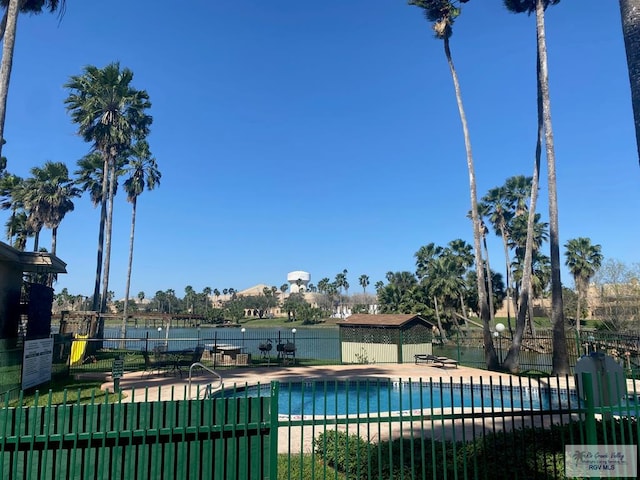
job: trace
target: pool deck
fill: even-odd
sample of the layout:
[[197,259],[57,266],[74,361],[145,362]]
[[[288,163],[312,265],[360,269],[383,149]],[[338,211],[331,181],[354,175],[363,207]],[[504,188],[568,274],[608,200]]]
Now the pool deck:
[[[288,381],[356,379],[361,378],[375,379],[380,378],[389,379],[436,381],[463,383],[509,385],[511,381],[515,385],[545,386],[549,382],[551,387],[574,388],[573,377],[545,380],[528,379],[504,373],[494,372],[461,366],[436,367],[430,364],[371,364],[367,365],[341,365],[298,367],[271,366],[267,367],[241,367],[219,371],[225,387],[264,384],[274,380]],[[425,413],[421,422],[396,422],[389,424],[379,438],[366,438],[371,441],[402,437],[410,430],[419,435],[425,435],[438,439],[470,438],[482,431],[493,431],[508,430],[524,422],[516,423],[514,414],[509,422],[502,419],[497,422],[488,420],[482,415],[464,420],[428,422],[429,414]],[[185,398],[196,398],[197,387],[212,383],[213,377],[200,375],[192,379],[192,393],[188,392],[188,378],[170,377],[139,372],[126,373],[120,384],[125,396],[124,401],[148,401],[181,400]],[[313,439],[318,432],[315,426],[290,426],[278,428],[278,453],[312,452],[313,448]],[[366,428],[361,428],[359,423],[322,428],[335,428],[362,436]],[[640,381],[635,384],[629,379],[628,386],[630,392],[640,392]],[[543,418],[531,417],[531,425],[542,426]],[[113,391],[113,381],[107,381],[101,388]],[[549,423],[559,423],[561,418],[554,416],[544,420]]]
[[[411,380],[452,381],[456,383],[477,383],[481,381],[485,384],[492,382],[497,385],[500,381],[507,386],[511,380],[516,384],[520,382],[528,384],[529,380],[505,373],[494,372],[461,366],[457,368],[452,366],[438,367],[428,364],[418,364],[408,363],[402,364],[334,365],[319,366],[291,367],[272,366],[268,367],[241,367],[217,371],[222,376],[225,387],[248,384],[267,383],[274,380],[286,381],[323,380],[335,380],[365,378],[377,378]],[[192,380],[192,394],[187,393],[188,377],[154,375],[142,372],[125,373],[119,384],[129,401],[152,401],[178,399],[195,396],[198,387],[213,383],[215,379],[211,374],[194,376]],[[114,391],[113,381],[108,377],[106,382],[102,385],[102,389]],[[569,378],[569,388],[573,387],[573,379]],[[531,380],[532,384],[538,385],[538,380]],[[565,385],[564,379],[560,379],[561,385]]]

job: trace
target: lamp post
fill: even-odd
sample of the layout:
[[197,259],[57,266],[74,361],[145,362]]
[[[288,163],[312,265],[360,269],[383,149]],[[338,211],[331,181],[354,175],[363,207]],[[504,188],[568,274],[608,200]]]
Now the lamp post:
[[245,346],[245,336],[246,328],[244,327],[241,328],[242,338],[242,350],[244,350]]
[[499,347],[499,365],[502,366],[503,361],[502,356],[501,335],[503,331],[504,333],[505,327],[505,325],[501,323],[497,323],[495,326],[495,330],[496,330],[494,334],[498,339]]
[[296,328],[293,328],[291,331],[291,332],[293,336],[293,343],[295,346],[295,335],[297,331]]

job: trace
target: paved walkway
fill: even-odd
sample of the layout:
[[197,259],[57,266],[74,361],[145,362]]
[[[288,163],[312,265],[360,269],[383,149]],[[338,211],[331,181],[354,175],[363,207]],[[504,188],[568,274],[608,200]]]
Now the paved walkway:
[[[368,365],[337,365],[294,367],[267,366],[255,367],[241,367],[217,371],[222,376],[225,387],[248,384],[267,383],[274,380],[288,381],[323,380],[369,378],[386,378],[408,380],[440,380],[469,383],[472,378],[475,384],[481,381],[486,384],[490,381],[497,383],[502,379],[503,384],[509,384],[509,379],[513,379],[514,383],[519,382],[519,377],[503,373],[494,372],[461,366],[457,368],[453,367],[437,367],[427,364],[372,364]],[[189,383],[187,377],[154,375],[142,372],[126,373],[120,384],[126,396],[133,401],[149,401],[179,399],[184,398]],[[204,386],[216,381],[214,376],[209,374],[195,376],[192,380],[192,394],[187,393],[188,398],[196,395],[197,386]],[[101,388],[113,391],[113,381],[107,381]],[[524,378],[523,383],[529,381]]]
[[[574,388],[572,376],[557,383],[556,378],[537,380],[467,367],[438,367],[428,364],[375,364],[371,365],[339,365],[304,367],[242,367],[218,371],[223,378],[224,386],[266,384],[273,380],[291,381],[375,378],[434,381],[442,380],[446,382],[484,384],[520,385],[543,386],[550,383],[549,387]],[[434,424],[429,413],[423,413],[422,420],[415,422],[392,422],[385,425],[384,429],[370,429],[358,422],[347,425],[328,426],[323,423],[323,429],[339,428],[365,437],[370,441],[377,441],[404,436],[413,431],[412,435],[426,435],[435,439],[471,438],[483,431],[494,431],[508,430],[524,425],[539,426],[565,422],[569,419],[556,416],[540,417],[519,417],[515,411],[505,417],[499,414],[492,419],[484,414],[467,416],[466,420],[440,420]],[[121,381],[121,387],[128,401],[152,401],[191,398],[195,397],[197,389],[212,383],[214,377],[201,375],[192,378],[192,393],[188,392],[188,378],[170,377],[135,372],[127,373]],[[298,426],[285,425],[278,429],[278,452],[283,453],[310,452],[313,447],[313,440],[320,430],[314,425],[302,424]],[[635,385],[629,383],[629,392],[640,392],[640,382]],[[103,389],[113,390],[113,381],[102,384]],[[450,414],[459,409],[447,409]]]

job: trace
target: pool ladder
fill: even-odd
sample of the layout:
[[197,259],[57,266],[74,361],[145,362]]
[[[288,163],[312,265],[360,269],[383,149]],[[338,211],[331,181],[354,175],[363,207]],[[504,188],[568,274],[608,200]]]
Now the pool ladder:
[[211,374],[217,379],[218,385],[214,387],[211,383],[206,386],[205,393],[205,398],[211,395],[213,391],[222,387],[223,381],[222,376],[212,369],[206,366],[199,362],[196,362],[190,365],[189,371],[188,392],[189,398],[191,398],[191,394],[192,372],[194,367],[199,367],[205,370]]

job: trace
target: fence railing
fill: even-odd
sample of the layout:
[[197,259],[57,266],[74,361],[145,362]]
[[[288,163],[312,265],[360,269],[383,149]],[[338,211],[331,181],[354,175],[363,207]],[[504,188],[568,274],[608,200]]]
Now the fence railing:
[[628,380],[628,391],[609,407],[595,407],[586,392],[585,400],[574,390],[572,377],[539,379],[511,377],[507,380],[451,378],[447,380],[377,379],[367,378],[339,381],[305,379],[293,382],[274,382],[262,385],[238,385],[215,392],[204,399],[130,403],[125,396],[115,403],[51,405],[51,397],[41,396],[36,406],[10,405],[7,400],[0,410],[0,478],[18,479],[98,478],[111,479],[161,478],[166,479],[367,479],[371,478],[412,479],[546,479],[565,478],[565,446],[589,444],[629,445],[637,451],[640,432],[640,383]]
[[[204,346],[203,364],[217,368],[222,368],[244,364],[277,364],[290,359],[284,356],[279,347],[286,345],[295,345],[294,363],[301,365],[342,364],[340,339],[337,330],[328,328],[300,330],[293,334],[291,329],[271,329],[263,331],[259,329],[243,332],[238,328],[196,334],[196,329],[182,330],[184,337],[170,336],[162,332],[139,331],[137,336],[126,338],[106,338],[100,342],[104,347],[100,351],[87,347],[93,354],[73,356],[74,344],[91,344],[92,340],[68,338],[54,350],[66,354],[70,373],[90,371],[109,371],[114,357],[123,356],[126,371],[144,369],[144,359],[141,352],[160,348],[170,351],[177,351],[194,348],[198,345]],[[625,334],[601,332],[584,332],[579,336],[574,332],[567,332],[567,347],[570,365],[574,366],[580,356],[597,350],[605,352],[619,361],[628,370],[637,372],[640,367],[640,334]],[[452,336],[445,345],[434,340],[432,353],[456,359],[460,364],[478,368],[486,368],[482,332],[470,331],[462,335]],[[519,357],[521,370],[535,370],[548,373],[552,372],[552,340],[550,332],[540,331],[536,337],[525,336]],[[505,332],[495,340],[495,346],[500,360],[506,357],[511,341],[509,333]],[[217,346],[234,347],[236,352],[247,355],[245,362],[237,362],[235,355],[215,354]],[[405,360],[412,363],[413,357]]]

